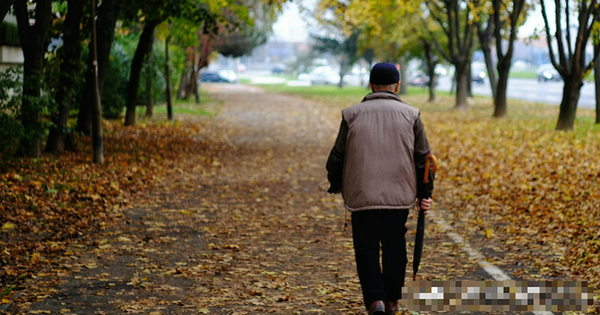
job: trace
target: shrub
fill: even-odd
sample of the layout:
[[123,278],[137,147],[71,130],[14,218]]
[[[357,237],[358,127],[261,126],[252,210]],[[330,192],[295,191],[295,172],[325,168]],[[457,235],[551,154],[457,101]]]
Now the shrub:
[[22,83],[21,84],[22,76],[21,72],[18,68],[14,67],[0,72],[0,126],[3,126],[0,129],[0,157],[4,157],[13,154],[19,141],[25,134],[22,126],[18,120],[19,111],[20,107]]
[[21,46],[19,34],[17,25],[4,21],[0,26],[0,45],[4,46],[8,46],[19,47]]

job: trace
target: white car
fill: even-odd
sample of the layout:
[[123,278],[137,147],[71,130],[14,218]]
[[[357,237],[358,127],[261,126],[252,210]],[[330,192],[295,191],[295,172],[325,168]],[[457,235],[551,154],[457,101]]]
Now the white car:
[[220,76],[226,78],[228,83],[235,83],[239,81],[235,72],[231,70],[220,70],[219,73]]
[[[310,81],[311,85],[335,85],[339,84],[340,78],[339,73],[339,69],[332,68],[328,66],[321,66],[316,68],[308,74],[300,74],[298,78],[299,81]],[[347,80],[345,79],[343,84],[347,84]]]

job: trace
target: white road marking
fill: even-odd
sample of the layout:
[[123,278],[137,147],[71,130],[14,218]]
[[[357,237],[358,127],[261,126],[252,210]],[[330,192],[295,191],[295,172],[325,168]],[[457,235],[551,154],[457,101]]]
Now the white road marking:
[[[479,265],[493,278],[498,281],[512,280],[511,277],[498,267],[486,261],[485,256],[472,247],[470,245],[461,235],[453,231],[453,228],[441,217],[435,214],[435,212],[429,212],[428,215],[437,225],[441,227],[446,234],[465,252],[472,258],[477,260]],[[548,311],[533,311],[532,313],[536,315],[553,315],[553,313]]]

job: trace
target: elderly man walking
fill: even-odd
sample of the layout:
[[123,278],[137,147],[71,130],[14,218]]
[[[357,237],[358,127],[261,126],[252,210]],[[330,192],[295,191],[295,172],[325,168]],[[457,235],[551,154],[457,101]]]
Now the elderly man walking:
[[[430,194],[433,187],[433,177],[428,184],[423,184],[425,162],[430,150],[418,109],[403,102],[397,95],[400,83],[398,69],[392,63],[378,63],[371,69],[370,86],[372,91],[361,102],[342,111],[342,121],[336,141],[327,161],[328,178],[331,184],[328,193],[342,193],[346,208],[351,212],[353,237],[357,270],[362,289],[365,306],[369,314],[396,314],[405,278],[407,259],[406,255],[405,226],[409,210],[416,202],[418,210],[427,213],[431,206]],[[380,248],[383,253],[380,266]]]

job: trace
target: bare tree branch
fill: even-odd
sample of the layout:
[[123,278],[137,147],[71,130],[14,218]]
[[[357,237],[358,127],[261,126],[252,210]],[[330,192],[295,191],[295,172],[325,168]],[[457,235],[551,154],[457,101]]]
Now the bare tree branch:
[[[448,30],[444,25],[445,24],[441,17],[438,15],[436,10],[443,10],[438,7],[438,6],[434,4],[430,4],[430,2],[426,2],[426,6],[428,7],[429,11],[429,13],[432,17],[442,28],[442,29],[446,35],[450,38],[450,34]],[[433,9],[429,6],[431,5],[435,5],[436,6],[435,10],[431,10]],[[424,20],[423,20],[424,22],[426,21]]]
[[472,23],[469,23],[469,18],[471,11],[470,6],[467,6],[467,8],[466,13],[464,17],[465,21],[465,25],[462,43],[459,36],[457,36],[457,38],[459,42],[459,50],[463,50],[468,47],[472,47],[469,44],[469,36],[471,31]]
[[453,19],[451,24],[453,27],[452,34],[452,38],[450,41],[453,45],[451,51],[451,55],[452,53],[454,58],[458,57],[458,53],[460,50],[460,25],[459,20],[460,22],[459,14],[460,14],[459,10],[458,1],[454,1],[450,0],[451,1],[447,1],[450,5],[451,10],[449,16]]
[[439,42],[436,38],[432,31],[427,27],[427,22],[422,17],[421,21],[422,21],[425,28],[430,35],[436,49],[445,60],[451,61],[451,58],[449,54],[445,51],[444,50]]
[[[561,0],[555,0],[555,10],[556,22],[555,20],[556,30],[555,37],[557,42],[559,59],[562,69],[557,69],[558,72],[565,77],[567,73],[571,73],[571,68],[564,48],[564,44],[562,30],[562,26],[561,19],[562,21],[561,6]],[[561,74],[561,70],[563,71]]]
[[[591,23],[589,23],[589,27],[587,27],[585,31],[584,36],[585,39],[589,39],[591,35],[592,29],[593,31],[593,25],[597,22],[600,17],[600,7],[597,8],[597,0],[593,0],[588,8],[589,9],[588,16],[587,18],[586,16],[586,22],[590,15],[592,19]],[[588,25],[587,22],[586,25]]]
[[546,7],[543,0],[542,2],[541,0],[541,8],[542,16],[544,21],[544,25],[546,30],[546,39],[549,52],[550,60],[551,64],[555,67],[553,68],[558,68],[559,66],[558,62],[557,62],[554,49],[552,45],[552,37],[550,33],[550,29]]
[[568,54],[569,59],[573,58],[572,42],[571,33],[570,12],[569,5],[570,1],[567,0],[566,3],[565,9],[566,19],[566,38],[567,42]]

